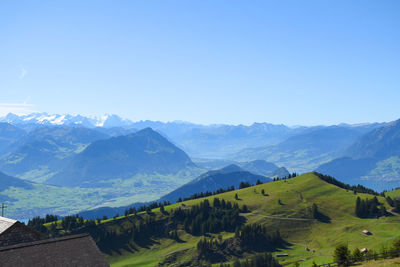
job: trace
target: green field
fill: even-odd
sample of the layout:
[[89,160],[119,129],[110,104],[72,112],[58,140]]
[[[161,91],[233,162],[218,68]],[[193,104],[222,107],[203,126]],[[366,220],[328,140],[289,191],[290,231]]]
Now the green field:
[[[356,248],[365,248],[379,250],[384,246],[388,247],[396,237],[400,237],[400,217],[396,216],[384,217],[377,219],[361,219],[354,216],[356,197],[372,198],[372,195],[364,194],[355,194],[327,183],[323,181],[314,174],[310,173],[285,181],[272,182],[218,195],[219,198],[237,202],[241,205],[246,204],[252,212],[244,215],[248,223],[257,223],[265,225],[270,230],[279,229],[283,238],[290,243],[287,247],[273,253],[288,253],[288,257],[280,258],[281,263],[292,263],[299,261],[301,266],[310,266],[314,260],[318,264],[333,262],[332,256],[335,246],[341,243],[349,244],[350,251]],[[106,257],[112,266],[155,266],[166,256],[176,253],[178,258],[193,252],[200,237],[194,237],[180,230],[180,238],[183,242],[175,242],[170,239],[154,240],[151,245],[145,247],[135,246],[133,253],[123,249]],[[310,218],[308,212],[313,203],[317,203],[319,211],[329,218],[329,222],[321,222]],[[184,202],[185,207],[198,203],[204,199],[197,199]],[[390,208],[383,197],[378,197],[379,202],[383,203],[389,211]],[[373,234],[367,237],[360,232],[366,228]],[[167,211],[183,204],[179,203],[166,207]],[[221,233],[224,239],[232,236],[232,233]],[[263,188],[268,195],[260,194]],[[234,198],[235,192],[239,197],[239,201]]]
[[184,184],[198,176],[204,170],[197,168],[188,168],[176,174],[163,175],[159,174],[153,174],[149,175],[139,174],[127,179],[115,179],[105,181],[108,186],[99,188],[93,188],[63,187],[40,184],[33,184],[32,188],[10,187],[0,192],[0,197],[7,206],[5,212],[5,216],[17,219],[25,219],[37,216],[43,216],[48,213],[62,215],[74,214],[78,212],[103,206],[118,207],[128,205],[137,202],[145,202],[154,200]]
[[[389,247],[395,238],[400,236],[400,216],[382,217],[378,219],[361,219],[354,216],[356,197],[372,198],[372,195],[354,193],[327,183],[322,180],[311,172],[289,180],[268,183],[226,193],[217,196],[232,202],[236,202],[241,206],[246,204],[252,213],[241,214],[246,218],[246,223],[256,223],[264,225],[271,231],[279,229],[282,237],[289,243],[286,247],[273,252],[273,254],[286,253],[289,257],[279,258],[282,264],[292,264],[299,261],[300,266],[310,266],[314,260],[318,264],[333,262],[332,256],[334,248],[341,243],[345,243],[349,245],[350,250],[364,247],[378,251],[383,247]],[[178,232],[180,243],[168,238],[153,239],[145,245],[130,243],[125,249],[115,250],[105,255],[112,266],[154,266],[167,257],[175,257],[177,262],[181,262],[188,258],[196,252],[196,244],[202,238],[198,236],[193,236],[180,229]],[[117,230],[123,224],[129,223],[129,218],[123,216],[101,222]],[[318,205],[318,210],[325,215],[325,221],[318,221],[310,217],[310,209],[314,203]],[[171,205],[166,207],[166,211],[180,207],[187,207],[199,203],[205,199],[197,199]],[[156,208],[153,212],[157,221],[165,217]],[[389,211],[390,208],[383,197],[378,197],[379,202],[383,203]],[[373,234],[367,237],[360,232],[366,228]],[[226,233],[221,233],[223,239],[232,237],[234,233]],[[387,194],[393,196],[398,195],[398,190]],[[239,199],[235,200],[234,194],[238,194]],[[149,215],[142,213],[143,218]],[[260,193],[264,189],[265,195]],[[211,236],[218,237],[217,233]],[[245,253],[245,257],[250,255]]]

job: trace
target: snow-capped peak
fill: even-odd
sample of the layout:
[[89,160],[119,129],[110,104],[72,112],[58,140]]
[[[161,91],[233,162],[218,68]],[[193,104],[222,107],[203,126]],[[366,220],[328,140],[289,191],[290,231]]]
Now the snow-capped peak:
[[86,127],[126,127],[131,125],[132,121],[122,118],[117,115],[111,114],[113,115],[108,114],[98,117],[87,117],[77,114],[76,115],[66,114],[58,115],[60,114],[37,113],[33,113],[25,115],[17,115],[10,113],[4,117],[0,117],[0,121],[9,123],[14,124],[32,124],[61,126],[64,125],[78,125]]

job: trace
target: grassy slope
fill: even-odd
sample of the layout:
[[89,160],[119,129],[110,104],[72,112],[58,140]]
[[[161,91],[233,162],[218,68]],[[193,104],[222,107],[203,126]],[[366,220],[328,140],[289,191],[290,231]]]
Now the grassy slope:
[[[288,253],[289,257],[283,259],[282,264],[304,259],[300,266],[310,266],[312,262],[321,263],[332,262],[332,253],[336,245],[344,242],[349,244],[350,249],[367,247],[378,250],[384,245],[389,245],[395,237],[400,236],[400,218],[394,217],[375,219],[359,219],[354,216],[355,203],[357,196],[364,198],[371,198],[371,195],[361,194],[354,195],[352,191],[347,191],[323,181],[313,174],[308,173],[287,181],[273,182],[222,194],[217,197],[231,201],[235,201],[234,196],[237,192],[240,199],[236,202],[240,205],[247,204],[252,213],[245,215],[248,223],[256,222],[268,226],[270,230],[279,229],[283,238],[293,244],[277,253]],[[112,266],[155,266],[163,257],[169,253],[186,249],[194,250],[195,245],[200,238],[182,233],[181,239],[186,242],[178,243],[168,240],[157,240],[150,246],[146,248],[139,248],[134,254],[123,250],[120,254],[108,255],[107,257]],[[319,211],[331,218],[331,223],[326,223],[309,220],[294,220],[282,219],[282,217],[297,218],[303,218],[307,215],[306,211],[313,203],[317,203]],[[203,199],[198,199],[184,202],[189,206],[200,202]],[[362,229],[367,229],[374,234],[370,236],[365,236],[361,234]],[[175,204],[165,208],[167,210],[174,208],[182,204]],[[225,232],[222,237],[227,238],[233,234]],[[268,195],[264,196],[260,193],[263,188]],[[380,202],[384,203],[389,208],[383,198],[378,197]],[[311,251],[304,250],[307,244]],[[282,205],[278,204],[280,198]]]
[[394,199],[395,198],[399,198],[400,196],[400,189],[395,189],[397,190],[393,190],[386,193],[387,196],[389,196]]
[[377,266],[384,267],[396,267],[400,266],[400,258],[396,258],[394,259],[390,259],[375,261],[369,261],[364,263],[360,265],[357,266],[361,267],[373,267]]

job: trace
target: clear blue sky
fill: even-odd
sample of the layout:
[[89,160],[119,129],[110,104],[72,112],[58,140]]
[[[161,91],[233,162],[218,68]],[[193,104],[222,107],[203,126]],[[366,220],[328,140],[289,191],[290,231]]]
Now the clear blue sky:
[[79,113],[85,115],[99,115],[110,112],[134,120],[148,119],[165,121],[182,120],[200,123],[239,123],[266,122],[304,125],[388,121],[400,118],[400,1],[326,1],[238,1],[206,0],[190,1],[95,1],[2,1],[0,5],[0,114],[10,111],[20,112],[34,110],[52,113]]

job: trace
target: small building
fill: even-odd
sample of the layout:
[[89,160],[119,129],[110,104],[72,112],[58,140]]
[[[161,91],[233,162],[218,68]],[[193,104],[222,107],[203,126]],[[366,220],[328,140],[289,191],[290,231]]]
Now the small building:
[[362,234],[367,235],[372,235],[372,233],[367,230],[363,230],[362,233]]
[[10,246],[0,247],[0,266],[5,267],[27,267],[38,266],[45,267],[64,266],[85,267],[89,266],[104,267],[108,267],[109,265],[91,237],[87,234],[80,234],[57,238],[40,240],[32,242],[22,243]]
[[360,248],[360,253],[363,254],[367,253],[368,251],[368,249],[366,248],[362,248],[361,250]]
[[43,238],[43,234],[29,227],[24,224],[19,222],[19,221],[0,216],[0,246],[7,246],[16,244],[24,242],[30,242],[39,240]]

